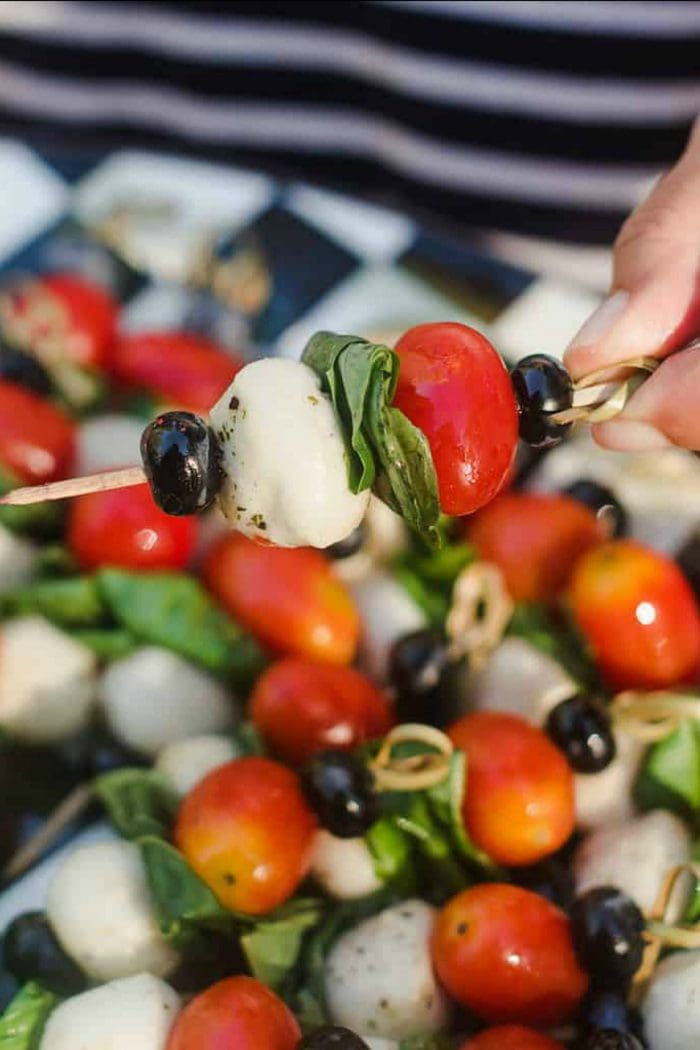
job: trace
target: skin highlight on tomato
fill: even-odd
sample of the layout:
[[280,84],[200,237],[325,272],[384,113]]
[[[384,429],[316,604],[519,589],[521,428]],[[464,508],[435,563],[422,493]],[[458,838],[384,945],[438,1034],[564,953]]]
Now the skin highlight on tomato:
[[465,826],[472,840],[498,863],[515,867],[533,864],[554,852],[564,844],[575,827],[574,777],[566,759],[544,733],[517,716],[505,713],[483,711],[464,716],[447,730],[453,745],[467,753],[468,787],[462,809]]
[[351,749],[367,741],[384,735],[392,727],[394,721],[388,700],[369,678],[353,668],[321,663],[299,658],[289,657],[279,661],[266,670],[257,681],[251,698],[250,715],[255,725],[272,751],[282,759],[293,764],[300,764],[322,749]]
[[260,545],[240,534],[232,533],[222,537],[210,550],[203,565],[203,577],[207,586],[220,603],[263,644],[275,653],[297,655],[328,663],[347,664],[355,657],[361,627],[359,614],[347,589],[334,574],[327,559],[318,551],[306,548],[282,548]]
[[273,992],[260,982],[248,976],[236,976],[218,982],[189,1002],[178,1016],[168,1038],[166,1050],[294,1050],[301,1037],[301,1030],[291,1011]]
[[227,763],[206,776],[184,799],[176,820],[174,841],[196,872],[207,884],[224,907],[254,915],[266,914],[290,898],[307,873],[316,821],[302,794],[298,779],[291,770],[267,758],[247,757]]
[[496,1026],[485,1030],[474,1036],[461,1046],[460,1050],[564,1050],[563,1045],[541,1032],[518,1025]]
[[588,981],[575,958],[567,917],[557,907],[533,892],[506,883],[485,883],[463,891],[446,903],[438,914],[432,938],[432,954],[437,973],[450,996],[489,1023],[546,1026],[561,1023],[573,1014],[585,993]]
[[462,515],[474,512],[494,498],[501,489],[509,473],[518,440],[518,419],[516,403],[508,372],[499,355],[484,336],[468,326],[455,323],[421,324],[405,332],[395,347],[401,363],[394,405],[424,432],[430,447],[437,476],[441,509],[448,515]]
[[67,533],[67,544],[82,568],[92,569],[107,565],[136,570],[183,569],[193,556],[197,535],[198,523],[194,517],[177,517],[166,514],[155,505],[147,484],[133,487],[84,495],[73,500],[69,510]]
[[476,548],[482,559],[498,566],[503,573],[508,591],[515,601],[550,602],[556,600],[565,588],[581,555],[604,541],[602,527],[593,513],[576,500],[560,495],[509,492],[503,494],[465,523],[465,536]]
[[66,478],[70,470],[74,449],[75,426],[61,411],[48,401],[22,386],[0,379],[0,463],[9,469],[22,483],[35,484]]
[[635,541],[623,540],[608,543],[591,551],[579,561],[571,581],[569,599],[574,618],[591,649],[603,676],[613,688],[663,689],[683,682],[696,675],[700,662],[700,613],[693,593],[681,571],[670,558]]

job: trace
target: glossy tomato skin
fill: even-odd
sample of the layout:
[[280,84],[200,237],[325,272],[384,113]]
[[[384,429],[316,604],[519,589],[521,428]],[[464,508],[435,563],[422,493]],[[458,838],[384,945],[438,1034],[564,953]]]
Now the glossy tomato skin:
[[572,772],[565,758],[544,733],[517,716],[499,712],[482,711],[464,716],[447,730],[454,745],[466,753],[468,766],[468,786],[462,810],[466,828],[473,841],[499,863],[512,867],[534,864],[557,850],[570,837],[575,823],[574,781]]
[[518,419],[516,403],[508,373],[500,357],[485,337],[470,327],[458,323],[421,324],[406,332],[395,346],[401,362],[394,404],[425,434],[430,446],[437,476],[441,508],[447,515],[471,514],[495,497],[506,480],[514,457],[518,436]]
[[165,514],[153,501],[149,488],[145,484],[127,488],[84,495],[73,500],[69,510],[67,540],[70,549],[83,569],[91,569],[107,565],[136,570],[180,569],[186,566],[193,554],[197,535],[197,520],[191,517],[176,517]]
[[384,735],[393,724],[391,708],[386,697],[369,678],[352,668],[299,658],[289,657],[279,661],[266,670],[258,680],[251,698],[250,714],[254,723],[273,752],[287,762],[300,764],[322,749],[351,749],[367,741]]
[[302,1036],[299,1025],[289,1009],[273,992],[260,982],[248,976],[237,976],[222,980],[194,998],[178,1016],[168,1038],[166,1050],[294,1050]]
[[465,522],[465,536],[476,548],[483,559],[495,564],[502,570],[508,591],[516,601],[550,602],[558,598],[567,585],[577,561],[587,550],[602,543],[605,538],[601,526],[593,512],[574,499],[558,495],[507,492],[501,495],[476,515]]
[[591,551],[579,561],[571,581],[569,599],[575,620],[592,650],[602,673],[612,688],[662,689],[684,681],[696,674],[700,660],[700,614],[696,600],[680,569],[666,556],[630,539],[608,543]]
[[224,907],[255,915],[267,913],[289,898],[307,873],[316,820],[304,798],[296,774],[280,764],[266,758],[246,757],[227,763],[206,776],[184,799],[176,821],[174,840],[193,868],[210,887]]
[[566,916],[558,908],[535,893],[506,883],[485,883],[463,891],[449,901],[438,914],[432,938],[433,961],[440,979],[453,998],[481,1018],[494,1024],[514,1023],[523,1025],[548,1026],[564,1021],[575,1011],[587,989],[587,978],[576,961]]
[[199,413],[207,413],[220,397],[245,362],[204,337],[189,333],[173,330],[147,332],[124,335],[117,341],[112,358],[111,371],[116,379],[127,386],[148,390],[169,404]]
[[298,655],[329,663],[346,664],[353,659],[358,645],[360,630],[359,614],[348,591],[334,574],[328,561],[320,552],[305,548],[281,548],[260,545],[240,534],[232,533],[222,537],[210,550],[203,567],[203,577],[210,590],[227,610],[273,652]]
[[6,467],[24,483],[36,484],[64,478],[70,471],[74,448],[74,425],[63,413],[49,402],[20,385],[0,379],[0,463]]
[[518,1025],[506,1025],[487,1028],[463,1044],[460,1050],[564,1050],[562,1044],[554,1040],[545,1034],[536,1030]]

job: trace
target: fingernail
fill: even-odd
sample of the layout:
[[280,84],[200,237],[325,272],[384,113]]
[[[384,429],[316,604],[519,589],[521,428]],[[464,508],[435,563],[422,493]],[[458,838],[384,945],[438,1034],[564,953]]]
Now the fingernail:
[[596,343],[607,334],[625,310],[630,297],[627,291],[621,290],[608,297],[585,322],[573,338],[568,349],[575,347],[585,347]]
[[593,431],[596,442],[613,451],[634,452],[656,451],[670,447],[674,444],[659,430],[650,424],[633,420],[615,419],[608,422],[596,425]]

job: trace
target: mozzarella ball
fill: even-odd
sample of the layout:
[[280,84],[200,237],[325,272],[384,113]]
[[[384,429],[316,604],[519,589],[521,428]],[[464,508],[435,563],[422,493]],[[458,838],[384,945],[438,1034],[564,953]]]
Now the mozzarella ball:
[[360,661],[364,670],[371,676],[381,682],[386,680],[391,646],[403,635],[423,628],[427,622],[425,614],[401,584],[387,572],[375,572],[369,577],[350,585],[363,625],[360,649]]
[[444,1028],[448,1019],[448,1001],[433,972],[430,950],[430,938],[436,910],[422,901],[414,899],[400,903],[363,922],[340,937],[327,956],[324,980],[326,1000],[332,1021],[363,1034],[398,1039],[434,1034]]
[[133,465],[140,464],[140,441],[144,427],[143,422],[130,415],[113,413],[97,416],[82,422],[77,431],[75,461],[75,472],[78,476]]
[[209,675],[174,653],[162,648],[147,646],[126,657],[111,664],[102,675],[98,686],[100,699],[109,727],[117,739],[140,753],[155,756],[170,743],[196,735],[222,732],[232,727],[238,719],[238,711],[233,699],[223,686]]
[[700,1001],[700,950],[678,952],[663,959],[657,967],[649,985],[642,1007],[645,1034],[651,1050],[687,1050],[700,1046],[700,1011],[697,1006]]
[[6,593],[23,586],[31,581],[34,575],[37,558],[37,549],[31,542],[15,534],[4,526],[0,524],[0,594]]
[[211,771],[239,756],[239,752],[232,739],[223,735],[210,734],[191,737],[171,743],[160,752],[154,768],[162,774],[172,789],[178,796],[183,797]]
[[68,999],[57,1007],[50,1016],[38,1050],[138,1050],[165,1050],[169,1033],[180,1008],[180,999],[176,992],[162,981],[148,974],[141,974],[113,981]]
[[577,848],[573,863],[577,892],[582,893],[596,886],[611,885],[617,887],[633,899],[643,911],[650,911],[653,907],[665,876],[669,869],[686,862],[690,859],[691,841],[688,830],[680,819],[665,810],[655,810],[629,821],[606,825],[591,832]]
[[224,482],[219,496],[220,508],[239,532],[286,547],[309,546],[324,548],[348,536],[362,521],[369,499],[369,490],[355,496],[348,488],[345,445],[331,401],[320,389],[320,381],[312,369],[302,363],[284,359],[262,359],[243,367],[209,414],[223,451]]
[[179,954],[163,939],[155,920],[139,848],[131,843],[119,840],[79,848],[70,853],[55,873],[48,887],[46,913],[53,930],[64,949],[89,977],[102,982],[146,972],[159,977],[166,976],[178,964]]
[[552,708],[560,701],[575,694],[578,688],[572,678],[556,660],[521,638],[510,637],[503,640],[491,654],[483,667],[475,672],[465,668],[466,710],[472,709],[498,711],[515,714],[538,726],[543,724]]
[[633,799],[633,789],[646,749],[646,744],[623,732],[614,732],[616,747],[616,756],[607,767],[596,774],[575,774],[575,800],[577,823],[581,828],[594,828],[615,822],[631,820],[635,815],[636,811]]
[[5,622],[0,630],[0,728],[21,740],[31,743],[52,743],[65,739],[86,726],[90,719],[96,692],[96,659],[91,650],[54,626],[42,616],[27,616]]
[[366,896],[380,888],[382,884],[376,873],[371,853],[363,838],[340,838],[321,828],[316,834],[314,839],[311,864],[311,874],[328,895],[337,899],[354,899]]

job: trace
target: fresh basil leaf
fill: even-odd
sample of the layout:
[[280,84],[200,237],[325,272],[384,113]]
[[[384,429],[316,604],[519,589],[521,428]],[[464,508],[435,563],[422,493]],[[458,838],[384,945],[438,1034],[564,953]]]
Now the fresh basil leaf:
[[43,545],[39,548],[36,565],[36,576],[41,579],[53,579],[57,577],[69,577],[78,575],[79,571],[78,563],[68,548],[61,543],[56,542]]
[[396,884],[409,876],[414,877],[410,871],[411,865],[411,844],[406,835],[390,817],[384,816],[375,822],[366,833],[365,840],[372,857],[374,869],[378,879],[383,883],[391,883]]
[[93,651],[99,660],[108,662],[122,658],[133,652],[140,644],[134,636],[126,629],[119,627],[106,627],[75,630],[70,631],[71,636]]
[[683,920],[687,924],[696,924],[700,919],[700,880],[696,879]]
[[116,569],[103,569],[96,575],[100,591],[114,618],[140,640],[171,649],[196,664],[246,690],[257,677],[265,662],[263,654],[256,642],[219,607],[194,577],[174,572],[134,573]]
[[[65,514],[65,510],[60,501],[48,501],[24,506],[0,506],[0,524],[15,532],[38,538],[54,538],[60,535]],[[24,484],[21,480],[3,465],[0,465],[0,496]]]
[[694,721],[686,720],[668,736],[652,746],[648,753],[635,785],[634,794],[637,805],[644,810],[661,807],[670,810],[686,818],[692,817],[700,808],[700,728]]
[[48,1018],[58,1001],[56,996],[36,983],[32,982],[23,987],[9,1004],[0,1018],[0,1050],[39,1050],[42,1035]]
[[518,603],[515,608],[512,618],[507,630],[508,635],[522,638],[535,647],[551,656],[586,690],[600,695],[604,692],[594,662],[586,644],[571,621],[563,618],[557,618],[543,605],[536,603]]
[[247,720],[240,723],[236,728],[233,734],[234,743],[241,757],[246,756],[267,756],[267,749],[263,740],[256,726],[250,721]]
[[427,553],[415,545],[397,556],[392,563],[393,573],[425,613],[431,626],[442,628],[451,604],[454,585],[461,572],[476,559],[476,554],[473,547],[465,543],[448,543],[440,549]]
[[467,760],[465,753],[456,749],[451,755],[449,775],[446,779],[426,790],[425,794],[431,811],[440,826],[448,829],[452,843],[460,855],[484,871],[501,875],[486,853],[476,847],[467,834],[462,815],[465,794],[468,789]]
[[105,609],[94,576],[77,576],[71,578],[43,579],[3,595],[0,605],[6,615],[40,614],[61,627],[94,627],[105,619]]
[[124,768],[100,775],[95,782],[95,793],[105,807],[112,823],[118,832],[127,839],[136,840],[144,836],[153,836],[164,838],[168,836],[178,804],[177,798],[160,775],[152,769]]
[[241,937],[241,944],[253,976],[278,992],[282,991],[300,957],[303,941],[309,930],[317,926],[323,915],[323,903],[316,899],[297,899],[274,914],[258,922],[252,930]]

